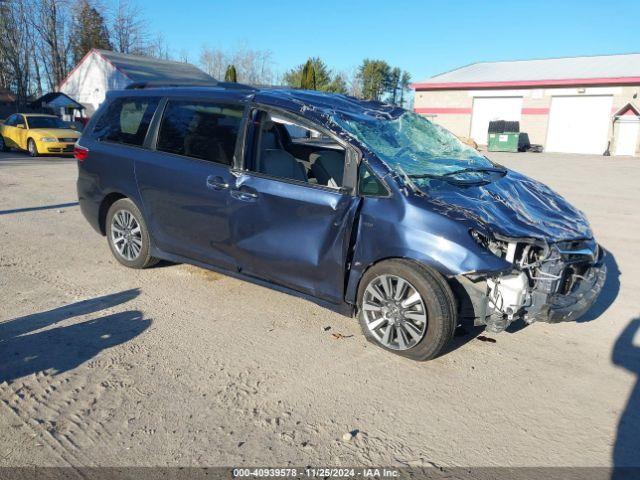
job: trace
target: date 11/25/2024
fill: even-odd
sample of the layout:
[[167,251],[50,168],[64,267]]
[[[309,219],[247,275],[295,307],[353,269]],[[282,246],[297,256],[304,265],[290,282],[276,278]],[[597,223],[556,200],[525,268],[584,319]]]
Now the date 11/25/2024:
[[332,467],[328,468],[320,467],[317,468],[307,467],[305,468],[234,468],[231,475],[235,478],[249,477],[296,478],[355,478],[359,477],[366,478],[397,478],[399,475],[399,471],[395,469],[383,468],[338,468]]

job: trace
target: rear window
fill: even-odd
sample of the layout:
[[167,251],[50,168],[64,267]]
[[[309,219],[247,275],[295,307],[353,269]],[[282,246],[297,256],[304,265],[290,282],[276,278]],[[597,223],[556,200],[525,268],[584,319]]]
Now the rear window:
[[94,131],[95,137],[99,140],[138,146],[142,146],[150,124],[151,120],[160,101],[160,97],[142,97],[138,98],[116,98],[107,108],[96,124]]
[[160,151],[231,165],[235,149],[236,141],[243,117],[243,108],[238,106],[229,106],[207,102],[169,101],[166,106],[159,131],[156,149]]

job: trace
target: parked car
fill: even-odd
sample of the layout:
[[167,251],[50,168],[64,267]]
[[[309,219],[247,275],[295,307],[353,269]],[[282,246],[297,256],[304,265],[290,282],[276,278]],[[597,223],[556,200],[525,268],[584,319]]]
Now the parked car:
[[357,315],[366,338],[385,349],[419,361],[432,358],[444,350],[459,322],[470,321],[498,332],[517,319],[524,322],[574,320],[586,312],[598,296],[606,275],[602,250],[596,243],[585,216],[544,185],[490,161],[442,128],[409,111],[375,102],[367,102],[344,96],[307,91],[272,89],[259,90],[237,86],[202,88],[152,88],[112,92],[86,128],[75,149],[79,170],[77,185],[81,210],[91,225],[106,238],[114,257],[125,266],[142,269],[164,259],[221,271],[306,298],[349,315]]
[[0,151],[7,151],[11,148],[26,150],[33,158],[42,154],[72,154],[75,143],[80,136],[80,132],[73,130],[70,124],[53,115],[16,113],[7,118],[4,123],[0,124]]

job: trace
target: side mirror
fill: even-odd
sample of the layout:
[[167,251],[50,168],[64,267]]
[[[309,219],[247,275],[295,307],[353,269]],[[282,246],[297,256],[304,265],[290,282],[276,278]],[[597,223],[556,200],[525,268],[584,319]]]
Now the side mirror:
[[17,124],[16,127],[18,128],[25,129],[25,124]]

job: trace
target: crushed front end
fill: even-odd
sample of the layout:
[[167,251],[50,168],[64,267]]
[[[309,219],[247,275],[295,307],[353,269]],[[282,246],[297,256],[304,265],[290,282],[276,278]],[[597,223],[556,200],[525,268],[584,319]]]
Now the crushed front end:
[[473,304],[475,323],[486,325],[488,330],[495,332],[503,331],[511,322],[521,319],[527,323],[571,321],[583,316],[597,299],[604,285],[607,272],[603,260],[604,252],[593,239],[549,243],[535,239],[518,239],[495,236],[489,237],[472,230],[472,235],[476,241],[495,255],[504,259],[512,268],[498,274],[482,275],[476,274],[466,275],[459,282],[465,289]]

